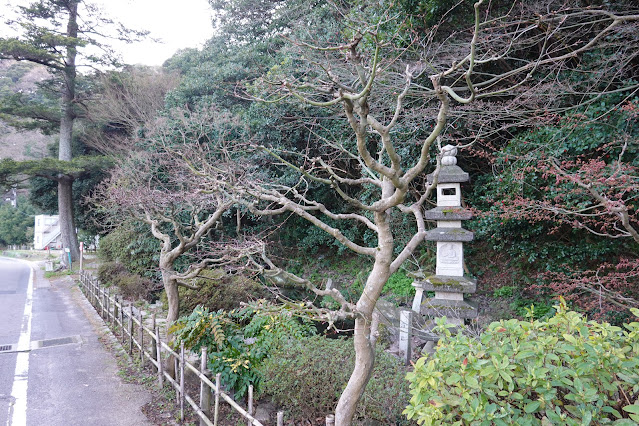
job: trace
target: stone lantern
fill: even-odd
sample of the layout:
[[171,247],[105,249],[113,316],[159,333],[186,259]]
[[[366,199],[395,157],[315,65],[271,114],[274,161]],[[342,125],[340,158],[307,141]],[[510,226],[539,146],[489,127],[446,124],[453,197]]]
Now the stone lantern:
[[[464,267],[463,242],[473,241],[473,233],[462,228],[462,221],[470,219],[473,213],[461,207],[461,183],[469,181],[469,175],[457,165],[457,148],[450,144],[442,148],[441,166],[437,179],[437,207],[425,212],[425,219],[436,221],[437,227],[427,232],[424,240],[437,242],[436,270],[434,275],[417,274],[413,283],[416,293],[412,308],[416,312],[433,317],[446,316],[449,323],[460,326],[464,320],[477,317],[478,312],[476,304],[465,298],[464,294],[473,294],[476,290],[476,280],[464,277]],[[422,302],[424,291],[430,291],[435,293],[433,298]],[[435,175],[430,173],[427,177],[429,184],[434,181]]]

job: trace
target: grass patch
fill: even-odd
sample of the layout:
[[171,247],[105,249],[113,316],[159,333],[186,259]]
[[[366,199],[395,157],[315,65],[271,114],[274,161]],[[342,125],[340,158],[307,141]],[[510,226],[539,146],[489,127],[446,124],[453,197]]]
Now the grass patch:
[[49,260],[58,257],[52,254],[48,254],[44,251],[28,250],[3,250],[1,253],[2,256],[14,258],[33,260],[37,261],[40,260]]
[[73,271],[65,270],[61,271],[47,271],[44,273],[44,277],[48,279],[58,278],[60,277],[72,275]]

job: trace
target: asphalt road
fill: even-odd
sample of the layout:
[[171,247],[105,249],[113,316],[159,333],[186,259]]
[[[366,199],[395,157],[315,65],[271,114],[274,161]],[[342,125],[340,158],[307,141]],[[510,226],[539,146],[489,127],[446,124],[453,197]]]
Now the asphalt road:
[[140,408],[151,399],[142,386],[123,383],[119,376],[116,360],[100,341],[100,337],[108,338],[107,330],[93,309],[84,298],[75,284],[68,277],[51,281],[44,279],[42,270],[36,265],[33,271],[28,263],[0,257],[0,426],[45,425],[49,426],[98,425],[111,426],[150,425]]

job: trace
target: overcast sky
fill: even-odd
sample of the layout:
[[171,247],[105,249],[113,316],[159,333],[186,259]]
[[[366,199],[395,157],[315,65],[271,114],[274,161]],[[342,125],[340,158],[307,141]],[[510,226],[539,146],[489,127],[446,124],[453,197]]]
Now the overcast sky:
[[131,64],[160,65],[178,50],[184,48],[201,47],[203,43],[213,35],[212,24],[212,12],[207,0],[169,0],[165,1],[151,0],[97,0],[102,7],[113,19],[118,20],[127,26],[151,31],[151,36],[162,39],[164,43],[147,42],[125,45],[118,48],[122,55],[125,62]]
[[[174,54],[178,49],[199,47],[213,35],[211,20],[212,12],[207,0],[169,0],[165,1],[157,0],[92,0],[95,4],[99,5],[106,15],[116,21],[120,21],[126,26],[150,31],[153,37],[162,39],[163,43],[156,43],[150,41],[132,44],[112,45],[121,54],[125,63],[133,64],[160,65]],[[2,0],[1,4],[5,5],[0,16],[5,17],[19,4],[29,3],[28,0]]]

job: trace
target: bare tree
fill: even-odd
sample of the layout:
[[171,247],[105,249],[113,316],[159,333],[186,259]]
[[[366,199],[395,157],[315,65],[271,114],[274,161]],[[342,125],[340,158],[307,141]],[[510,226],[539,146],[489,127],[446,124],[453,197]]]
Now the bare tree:
[[[205,149],[180,150],[178,156],[185,161],[201,185],[243,204],[256,216],[295,214],[327,233],[348,249],[373,260],[373,266],[360,295],[354,303],[347,300],[338,290],[305,280],[281,269],[265,255],[259,263],[267,276],[282,280],[292,280],[308,286],[318,295],[329,295],[339,303],[340,309],[330,310],[307,304],[303,306],[326,320],[354,318],[355,367],[336,408],[336,425],[352,424],[355,409],[373,370],[377,328],[375,307],[385,283],[413,254],[424,239],[427,229],[424,213],[439,171],[439,163],[434,154],[447,130],[452,105],[467,105],[498,96],[524,96],[518,91],[538,73],[558,68],[596,47],[615,31],[636,28],[639,15],[588,9],[549,8],[543,15],[528,15],[526,9],[495,18],[481,12],[482,0],[474,5],[475,17],[471,31],[438,42],[435,36],[415,41],[400,49],[396,39],[384,29],[398,18],[387,14],[377,15],[374,24],[352,20],[344,33],[350,37],[344,41],[321,46],[314,40],[291,40],[294,70],[287,74],[283,66],[273,70],[260,82],[270,95],[259,97],[264,102],[299,101],[311,106],[331,109],[349,124],[352,137],[335,135],[333,139],[317,134],[317,149],[298,152],[279,150],[273,147],[253,146],[245,174],[227,179],[216,162],[207,157]],[[340,210],[332,210],[314,198],[315,187],[328,187],[344,201]],[[352,222],[371,231],[377,238],[373,243],[350,239],[343,231],[345,222]],[[415,231],[407,241],[398,241],[396,217],[403,216],[411,219]],[[524,120],[527,102],[518,102],[518,120]],[[235,161],[250,153],[243,144],[243,151],[230,156]],[[274,169],[287,169],[286,179],[278,179]],[[434,178],[429,185],[422,176],[430,170]],[[500,117],[510,116],[512,112],[499,110]],[[587,39],[577,35],[587,29]],[[253,100],[258,91],[251,86]],[[294,182],[290,176],[292,170],[297,178]],[[411,153],[409,145],[418,149]]]
[[[16,29],[20,29],[22,34],[18,37],[0,38],[0,59],[12,59],[44,65],[61,79],[60,90],[60,105],[58,159],[62,162],[70,162],[72,158],[72,140],[74,123],[78,115],[77,105],[81,102],[77,90],[78,56],[83,47],[91,46],[102,55],[86,55],[89,64],[110,65],[118,64],[115,55],[104,41],[112,39],[130,42],[146,34],[146,32],[134,31],[118,25],[117,35],[110,35],[105,28],[115,23],[102,14],[95,5],[83,0],[37,0],[26,6],[16,6],[21,16],[16,20],[11,20],[6,23]],[[80,255],[75,226],[72,192],[73,176],[61,170],[55,178],[58,184],[58,212],[60,219],[60,229],[63,245],[69,249],[73,259],[77,259]]]
[[[521,188],[531,176],[538,177],[539,188],[513,191],[494,203],[499,206],[498,213],[502,219],[524,220],[528,222],[550,224],[550,232],[559,234],[571,228],[583,230],[597,237],[613,240],[629,240],[639,244],[639,222],[637,218],[637,202],[639,195],[639,171],[629,150],[636,151],[636,142],[632,134],[624,133],[618,137],[603,141],[599,149],[578,155],[571,154],[558,158],[547,152],[536,152],[513,159],[508,170],[516,176],[515,185]],[[621,253],[616,264],[605,262],[594,265],[581,265],[581,271],[547,272],[543,274],[552,289],[582,307],[594,310],[591,315],[600,315],[607,312],[618,312],[620,307],[626,309],[638,306],[636,281],[639,260],[635,249],[634,258],[628,253]],[[636,106],[629,101],[624,107],[630,114],[625,116],[627,127],[632,128],[636,117]]]
[[[161,273],[163,285],[168,301],[167,325],[178,319],[180,306],[178,287],[182,286],[194,289],[193,279],[204,269],[213,266],[237,265],[238,259],[242,259],[259,249],[259,245],[250,241],[219,242],[212,233],[234,204],[234,200],[223,192],[200,186],[183,162],[175,161],[176,149],[191,145],[195,140],[209,147],[216,147],[227,139],[227,135],[221,131],[224,115],[212,109],[193,113],[176,109],[170,117],[158,118],[152,127],[148,122],[146,139],[137,143],[144,146],[145,150],[127,153],[127,157],[119,157],[111,176],[94,195],[92,201],[112,225],[117,225],[126,220],[139,220],[145,222],[160,245],[158,268]],[[231,172],[221,160],[215,163],[219,175],[230,176]],[[181,270],[176,267],[179,258],[189,265]],[[171,371],[172,361],[166,364]]]
[[86,120],[95,125],[100,126],[100,130],[86,133],[87,143],[102,152],[109,154],[135,149],[132,145],[137,139],[136,132],[143,131],[145,123],[152,123],[159,112],[163,110],[166,93],[177,86],[179,79],[177,75],[159,68],[136,66],[130,66],[121,71],[111,71],[97,74],[97,89],[93,99],[86,107]]

